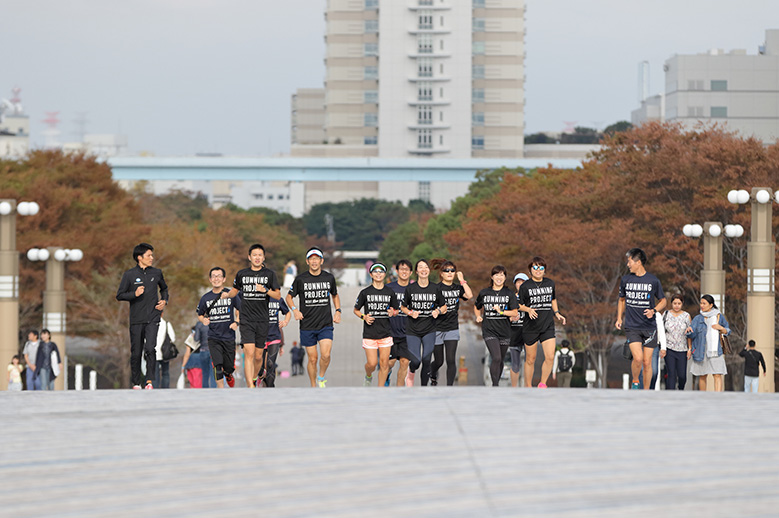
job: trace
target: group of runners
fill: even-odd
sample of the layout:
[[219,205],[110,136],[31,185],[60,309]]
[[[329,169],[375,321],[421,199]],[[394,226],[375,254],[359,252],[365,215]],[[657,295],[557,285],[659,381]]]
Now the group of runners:
[[[236,273],[232,288],[225,288],[226,271],[218,266],[208,272],[212,289],[203,295],[196,309],[199,320],[210,329],[208,342],[218,387],[233,386],[236,330],[240,330],[247,386],[271,386],[281,339],[280,331],[293,317],[300,322],[300,341],[308,356],[307,370],[312,387],[324,388],[331,355],[334,325],[341,321],[342,309],[334,275],[323,269],[324,253],[316,246],[306,252],[308,270],[296,276],[283,300],[276,273],[265,266],[265,248],[255,243],[248,251],[249,266]],[[364,384],[370,387],[378,367],[378,386],[384,386],[391,370],[398,363],[397,385],[414,386],[417,371],[422,385],[438,385],[438,372],[446,362],[446,385],[454,385],[457,372],[456,355],[459,339],[459,303],[475,297],[467,281],[452,261],[443,259],[410,261],[403,259],[395,264],[397,280],[385,284],[388,268],[381,261],[370,266],[371,284],[358,294],[352,313],[363,321],[362,346],[366,356]],[[503,358],[510,352],[512,385],[517,386],[521,364],[521,350],[525,350],[524,371],[525,386],[532,386],[539,343],[544,355],[538,388],[545,388],[552,371],[556,345],[555,320],[565,325],[567,319],[559,312],[554,281],[546,277],[547,264],[542,257],[534,257],[528,265],[528,274],[521,272],[513,277],[514,290],[507,286],[508,272],[501,264],[491,268],[489,285],[477,292],[473,309],[491,359],[489,369],[493,387],[498,385],[503,371]],[[140,362],[143,353],[147,361],[146,388],[151,389],[155,373],[156,322],[168,299],[168,290],[161,271],[152,267],[154,248],[143,242],[132,251],[137,266],[124,274],[116,299],[130,301],[131,372],[133,388],[142,389]],[[637,248],[627,252],[629,273],[622,279],[616,327],[621,329],[624,317],[635,367],[652,369],[643,358],[657,345],[651,333],[657,312],[666,304],[658,279],[644,270],[645,254]],[[432,270],[439,271],[440,283],[430,281]]]

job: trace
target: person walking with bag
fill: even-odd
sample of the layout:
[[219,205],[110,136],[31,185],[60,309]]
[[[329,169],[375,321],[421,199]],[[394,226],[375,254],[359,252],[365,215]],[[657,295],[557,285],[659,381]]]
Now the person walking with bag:
[[560,387],[571,388],[572,371],[576,360],[575,355],[570,348],[570,342],[567,340],[562,340],[561,345],[561,349],[555,353],[553,365],[553,379],[557,380],[557,386]]
[[764,378],[766,375],[766,364],[762,353],[755,349],[756,345],[755,340],[749,340],[747,346],[738,354],[745,359],[744,378],[744,392],[750,392],[757,393],[759,385],[759,366],[762,366]]
[[714,390],[720,392],[724,391],[723,375],[728,374],[722,344],[721,336],[730,334],[729,324],[717,307],[712,296],[707,294],[700,298],[700,313],[693,319],[686,336],[692,339],[692,354],[693,364],[691,370],[692,375],[699,376],[699,390],[705,391],[707,386],[707,376],[712,375],[714,379]]

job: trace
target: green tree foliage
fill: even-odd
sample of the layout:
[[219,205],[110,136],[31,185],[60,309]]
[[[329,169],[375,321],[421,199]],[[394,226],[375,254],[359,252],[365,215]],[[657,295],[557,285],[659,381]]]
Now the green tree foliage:
[[626,121],[619,121],[606,127],[602,134],[610,136],[618,132],[623,132],[631,129],[633,126],[630,122]]
[[560,140],[561,144],[598,144],[602,136],[596,129],[592,128],[578,126],[574,128],[574,133],[562,133]]
[[524,144],[543,144],[554,143],[554,139],[553,139],[546,134],[541,132],[537,133],[524,136]]

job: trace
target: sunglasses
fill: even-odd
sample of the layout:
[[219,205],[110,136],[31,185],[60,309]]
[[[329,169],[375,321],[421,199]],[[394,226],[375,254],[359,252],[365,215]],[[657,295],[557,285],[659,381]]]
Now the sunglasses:
[[456,270],[452,268],[446,268],[448,269],[443,269],[442,272],[447,273],[454,273]]
[[533,265],[532,268],[533,270],[540,271],[545,271],[545,266],[537,265]]

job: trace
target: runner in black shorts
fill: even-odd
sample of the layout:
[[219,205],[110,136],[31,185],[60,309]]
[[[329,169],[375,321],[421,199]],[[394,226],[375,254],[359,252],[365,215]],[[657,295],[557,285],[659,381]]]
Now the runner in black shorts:
[[232,289],[227,293],[222,293],[222,298],[231,298],[241,292],[242,302],[242,312],[240,320],[240,327],[241,339],[244,350],[245,371],[247,387],[254,387],[258,386],[257,374],[260,372],[268,329],[268,298],[280,298],[280,287],[274,271],[264,267],[265,255],[265,248],[259,244],[254,244],[249,249],[248,257],[251,264],[250,268],[242,269],[236,274]]
[[[433,270],[440,270],[441,281],[437,286],[437,302],[442,314],[436,319],[436,338],[430,375],[431,385],[437,385],[438,371],[443,364],[445,356],[447,366],[446,377],[447,386],[453,386],[457,372],[456,355],[458,343],[460,339],[459,328],[459,301],[473,299],[473,293],[465,280],[462,272],[457,270],[456,266],[452,261],[441,259],[433,259],[431,263]],[[456,275],[459,284],[453,283]]]
[[[305,348],[309,359],[307,369],[312,387],[326,388],[325,374],[330,363],[333,340],[334,324],[340,323],[341,315],[341,305],[334,276],[322,268],[324,261],[323,251],[313,246],[306,254],[306,260],[309,270],[296,277],[285,299],[288,307],[292,310],[296,320],[300,321],[300,343]],[[317,377],[317,345],[319,345],[321,356],[319,363],[319,373]],[[335,317],[331,312],[331,296],[335,309]],[[294,303],[295,296],[299,297],[299,310]]]
[[[509,351],[511,359],[511,370],[510,374],[511,380],[511,386],[515,388],[519,386],[519,378],[522,371],[521,353],[524,347],[523,334],[523,326],[525,313],[520,311],[517,316],[511,318],[511,342],[509,347]],[[514,283],[516,290],[517,301],[520,287],[524,282],[530,279],[525,273],[518,273],[514,278]]]
[[535,256],[529,265],[530,279],[520,286],[518,297],[520,302],[519,310],[527,313],[523,328],[523,338],[526,356],[525,365],[525,386],[531,388],[534,374],[537,351],[537,344],[540,342],[544,352],[544,360],[542,367],[541,379],[538,388],[547,388],[547,382],[552,370],[555,351],[555,329],[554,316],[565,326],[566,319],[558,310],[554,282],[550,279],[545,278],[546,264],[543,258]]
[[[223,287],[225,280],[225,270],[220,267],[213,267],[209,273],[209,280],[213,288],[203,295],[197,307],[198,320],[209,328],[208,333],[208,349],[211,355],[217,387],[223,388],[226,380],[228,387],[234,387],[235,339],[235,334],[240,318],[241,298],[237,295],[232,298],[221,298],[221,293],[230,291]],[[204,379],[207,373],[203,373]]]
[[[397,361],[399,368],[397,378],[397,386],[404,386],[409,366],[409,361],[411,357],[406,340],[406,329],[407,317],[405,313],[399,312],[397,316],[389,318],[393,341],[393,345],[390,352],[390,359],[389,366],[391,371]],[[402,258],[395,266],[399,280],[387,284],[387,286],[395,292],[399,304],[401,304],[405,295],[406,288],[410,283],[410,278],[412,270],[412,265],[410,261]]]
[[510,344],[511,334],[510,318],[518,315],[518,304],[516,296],[505,284],[507,272],[504,266],[497,265],[492,268],[490,277],[491,283],[489,287],[481,290],[476,299],[474,307],[477,323],[482,323],[482,335],[491,357],[490,370],[492,386],[497,387],[500,381],[504,365],[504,358]]
[[667,303],[660,281],[653,275],[647,272],[645,268],[647,257],[644,251],[638,248],[634,248],[627,252],[627,266],[630,273],[622,277],[619,294],[618,311],[615,327],[621,330],[623,326],[623,315],[626,335],[633,358],[631,367],[632,377],[631,389],[640,389],[639,376],[643,364],[644,374],[644,389],[651,389],[652,367],[651,360],[654,348],[658,346],[656,317],[657,312],[663,311]]

